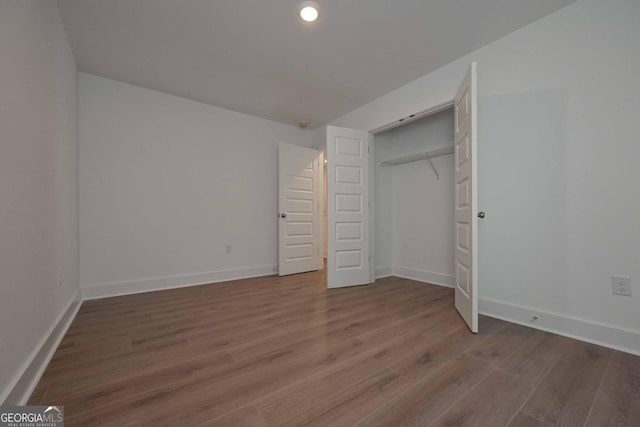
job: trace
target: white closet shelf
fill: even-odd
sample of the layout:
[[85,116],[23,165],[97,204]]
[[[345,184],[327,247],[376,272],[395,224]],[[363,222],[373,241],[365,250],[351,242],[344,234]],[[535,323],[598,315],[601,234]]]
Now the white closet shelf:
[[445,148],[434,150],[427,152],[408,156],[390,160],[387,160],[380,163],[381,166],[393,166],[407,163],[417,161],[430,159],[436,157],[453,154],[454,152],[453,146]]
[[381,162],[379,166],[393,166],[417,161],[424,160],[428,160],[438,180],[439,180],[439,175],[431,159],[436,157],[453,154],[455,149],[452,147],[448,147],[446,148],[438,149],[426,152]]

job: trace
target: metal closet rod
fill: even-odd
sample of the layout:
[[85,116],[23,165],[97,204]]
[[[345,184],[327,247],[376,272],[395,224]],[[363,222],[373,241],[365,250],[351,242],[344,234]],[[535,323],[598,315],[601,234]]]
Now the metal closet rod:
[[381,162],[379,166],[392,166],[423,160],[428,160],[431,165],[434,172],[439,181],[439,175],[431,159],[434,157],[436,157],[453,154],[455,149],[452,147],[448,147],[446,148],[438,149],[427,152]]

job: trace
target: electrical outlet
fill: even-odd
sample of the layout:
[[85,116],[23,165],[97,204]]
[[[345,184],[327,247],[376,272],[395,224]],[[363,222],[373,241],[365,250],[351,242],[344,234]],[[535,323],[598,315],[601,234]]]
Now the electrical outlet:
[[59,287],[63,286],[62,285],[62,280],[63,278],[62,271],[63,270],[59,269],[57,271],[57,282]]
[[632,296],[631,285],[631,277],[626,277],[612,276],[612,280],[613,294],[616,295],[628,296]]
[[231,254],[232,252],[232,245],[230,244],[226,244],[226,254]]

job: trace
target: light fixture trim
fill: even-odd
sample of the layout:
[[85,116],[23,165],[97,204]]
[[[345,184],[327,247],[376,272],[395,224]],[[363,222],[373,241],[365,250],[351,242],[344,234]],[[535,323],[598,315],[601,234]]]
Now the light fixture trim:
[[299,14],[302,19],[307,22],[314,22],[318,17],[319,13],[317,4],[313,2],[305,2],[300,5]]

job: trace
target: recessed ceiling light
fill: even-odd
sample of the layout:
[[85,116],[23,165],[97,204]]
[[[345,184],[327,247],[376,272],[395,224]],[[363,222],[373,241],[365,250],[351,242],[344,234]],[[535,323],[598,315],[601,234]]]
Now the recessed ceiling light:
[[301,5],[300,14],[301,17],[304,21],[311,22],[315,21],[317,19],[318,15],[317,5],[310,2],[306,2]]

